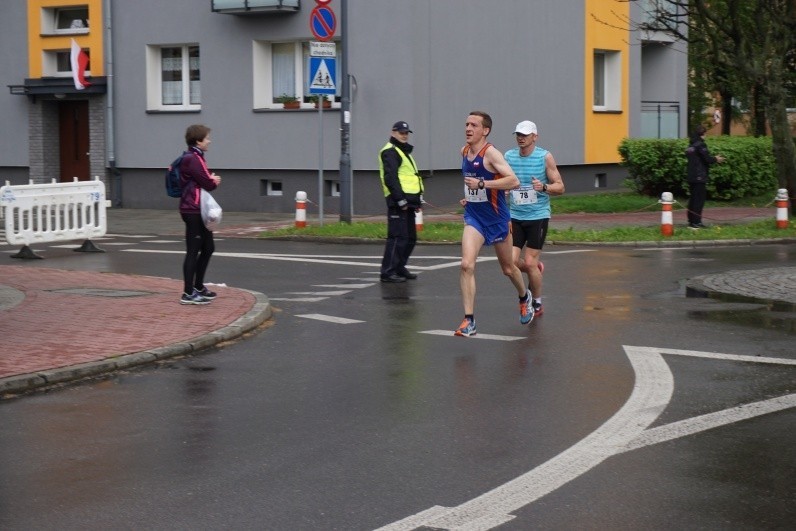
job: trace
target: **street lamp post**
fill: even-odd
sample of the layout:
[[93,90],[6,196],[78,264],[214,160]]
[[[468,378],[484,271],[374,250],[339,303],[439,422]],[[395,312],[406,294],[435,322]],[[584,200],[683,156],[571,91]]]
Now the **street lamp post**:
[[341,92],[341,151],[339,171],[340,185],[340,222],[352,223],[352,195],[353,189],[350,151],[351,93],[351,86],[349,74],[348,4],[348,0],[341,0],[341,8],[340,19],[342,52],[341,79],[342,83]]

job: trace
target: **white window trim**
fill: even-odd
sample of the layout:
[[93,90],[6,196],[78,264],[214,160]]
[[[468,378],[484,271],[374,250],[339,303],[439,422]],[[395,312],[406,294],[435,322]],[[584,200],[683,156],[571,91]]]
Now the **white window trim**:
[[[253,41],[252,55],[253,63],[252,67],[253,75],[253,109],[283,109],[282,103],[276,103],[272,100],[279,95],[273,93],[272,65],[272,44],[285,43],[285,41]],[[289,41],[294,47],[294,93],[301,103],[299,108],[315,109],[314,103],[303,103],[304,89],[304,79],[307,74],[305,70],[303,51],[304,41]],[[334,96],[326,96],[332,100],[332,108],[339,108],[341,103],[334,101]]]
[[[595,49],[594,54],[601,54],[604,58],[604,84],[603,88],[604,100],[604,105],[597,105],[593,102],[592,109],[596,112],[620,112],[622,99],[622,69],[621,52],[613,50],[607,50]],[[593,77],[596,81],[596,72],[594,72]]]
[[[72,74],[71,68],[66,71],[57,71],[57,57],[59,53],[66,53],[68,58],[72,50],[46,50],[42,52],[42,75],[46,77],[71,78]],[[87,69],[84,76],[91,77],[91,71]]]
[[[41,35],[80,35],[89,33],[89,27],[81,28],[71,28],[57,29],[57,21],[60,11],[71,10],[78,8],[86,8],[90,15],[89,5],[79,5],[56,7],[43,7],[41,10]],[[89,18],[88,25],[92,24]]]
[[[146,45],[146,77],[147,111],[194,111],[201,110],[201,104],[191,104],[189,92],[190,81],[188,48],[192,46],[199,46],[198,43],[172,44]],[[163,105],[162,100],[162,89],[161,48],[183,47],[183,92],[184,96],[182,105]]]

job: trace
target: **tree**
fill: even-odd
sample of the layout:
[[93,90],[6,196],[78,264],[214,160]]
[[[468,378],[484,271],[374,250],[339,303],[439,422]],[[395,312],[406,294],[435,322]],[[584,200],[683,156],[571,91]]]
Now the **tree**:
[[[715,59],[718,68],[729,68],[731,73],[725,73],[725,80],[732,86],[732,78],[745,80],[756,107],[756,121],[762,120],[762,109],[772,135],[773,152],[780,187],[788,189],[792,216],[796,214],[796,148],[790,133],[786,105],[789,95],[796,83],[796,2],[791,0],[653,0],[647,2],[648,22],[633,24],[639,29],[655,28],[669,33],[677,39],[705,48],[709,56]],[[755,130],[760,132],[760,123]]]

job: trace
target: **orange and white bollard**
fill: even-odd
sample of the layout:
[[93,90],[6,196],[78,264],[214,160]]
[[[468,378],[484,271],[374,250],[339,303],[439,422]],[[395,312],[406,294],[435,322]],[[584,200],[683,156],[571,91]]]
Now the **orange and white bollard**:
[[415,212],[415,219],[416,231],[422,231],[423,229],[423,216],[422,209],[416,209]]
[[663,192],[659,201],[662,205],[661,224],[661,234],[666,237],[672,236],[674,233],[673,224],[672,205],[674,202],[672,193],[668,192]]
[[302,191],[297,191],[295,199],[296,204],[295,225],[296,228],[302,228],[306,227],[306,206],[307,196],[306,192]]
[[776,225],[777,229],[785,229],[789,227],[788,214],[788,196],[787,189],[778,189],[776,199],[775,197],[777,211],[776,212]]

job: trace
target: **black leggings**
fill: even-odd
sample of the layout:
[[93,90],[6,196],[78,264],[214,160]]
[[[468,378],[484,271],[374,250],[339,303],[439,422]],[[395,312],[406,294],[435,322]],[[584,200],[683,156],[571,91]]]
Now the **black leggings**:
[[213,233],[205,227],[200,214],[180,214],[186,226],[186,254],[183,265],[184,287],[185,293],[190,294],[194,288],[201,290],[204,286],[204,278],[211,256],[215,250],[213,237]]

